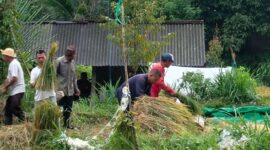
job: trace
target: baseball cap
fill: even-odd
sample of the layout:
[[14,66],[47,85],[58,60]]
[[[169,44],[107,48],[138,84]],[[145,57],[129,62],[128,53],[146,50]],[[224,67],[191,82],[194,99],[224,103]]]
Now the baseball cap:
[[5,55],[11,57],[16,57],[16,55],[14,49],[10,48],[6,48],[5,50],[1,50],[2,55]]
[[161,57],[162,62],[163,61],[167,61],[174,62],[174,58],[172,54],[170,53],[163,53]]

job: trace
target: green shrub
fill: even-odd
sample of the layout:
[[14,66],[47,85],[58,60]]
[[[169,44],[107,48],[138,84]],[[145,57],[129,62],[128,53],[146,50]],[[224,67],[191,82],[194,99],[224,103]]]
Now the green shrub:
[[209,43],[209,51],[208,49],[206,57],[207,61],[207,65],[210,66],[219,66],[223,64],[222,57],[223,52],[223,48],[218,36],[216,35],[215,34],[213,38]]
[[90,80],[92,77],[92,66],[80,65],[76,65],[76,74],[78,79],[80,79],[80,75],[82,72],[86,72],[87,74],[87,76]]
[[202,73],[201,73],[188,72],[184,74],[182,78],[182,82],[178,88],[176,88],[178,92],[179,91],[182,89],[186,90],[188,93],[188,95],[196,99],[204,99],[208,98],[209,94],[209,90],[208,90],[212,85],[210,84],[212,84],[209,79],[205,79]]
[[116,91],[120,81],[120,79],[115,83],[117,84],[113,84],[112,82],[105,83],[105,85],[100,85],[99,83],[100,88],[98,90],[99,99],[102,101],[106,100],[108,101],[112,101],[116,99]]
[[256,81],[251,76],[248,70],[241,66],[240,68],[225,72],[225,73],[221,72],[212,82],[208,79],[205,79],[201,73],[197,73],[187,72],[183,77],[183,81],[178,88],[178,91],[182,89],[187,91],[189,96],[198,100],[224,100],[229,102],[227,103],[239,103],[252,101],[257,99],[256,90],[255,91],[256,85]]
[[230,100],[238,103],[241,102],[246,102],[250,101],[255,100],[257,99],[256,94],[256,83],[255,79],[252,78],[249,72],[243,67],[241,67],[237,69],[233,69],[232,72],[228,72],[222,73],[219,74],[214,82],[215,84],[214,83],[215,88],[213,88],[213,92],[210,92],[214,95],[210,97],[217,98],[221,98],[225,100]]

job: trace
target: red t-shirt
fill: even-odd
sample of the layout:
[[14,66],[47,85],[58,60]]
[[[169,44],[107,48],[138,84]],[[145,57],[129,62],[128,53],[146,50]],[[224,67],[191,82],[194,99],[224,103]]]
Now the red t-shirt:
[[152,84],[151,91],[151,96],[154,97],[158,97],[159,93],[161,90],[162,89],[168,93],[170,94],[174,94],[176,93],[171,87],[167,86],[164,82],[165,71],[165,67],[161,65],[163,64],[159,63],[156,63],[151,67],[151,71],[152,69],[159,70],[161,73],[161,77],[157,83]]

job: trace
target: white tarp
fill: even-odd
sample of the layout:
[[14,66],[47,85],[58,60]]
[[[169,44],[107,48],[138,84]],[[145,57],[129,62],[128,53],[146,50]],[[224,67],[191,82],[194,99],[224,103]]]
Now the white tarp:
[[170,67],[166,69],[165,74],[165,83],[172,86],[176,86],[182,83],[182,77],[185,73],[190,72],[198,72],[203,74],[205,79],[206,77],[212,81],[213,81],[217,75],[221,72],[231,71],[232,69],[232,67],[220,68],[204,68],[188,67],[184,67],[170,66]]

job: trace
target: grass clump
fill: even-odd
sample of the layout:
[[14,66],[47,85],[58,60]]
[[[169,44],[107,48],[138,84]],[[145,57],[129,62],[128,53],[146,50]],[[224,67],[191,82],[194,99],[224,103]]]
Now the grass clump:
[[263,85],[270,86],[270,61],[268,60],[266,61],[264,61],[260,63],[256,69],[254,74],[255,74],[256,77]]
[[138,150],[138,146],[135,129],[132,116],[130,113],[119,112],[116,119],[116,123],[114,131],[112,136],[111,136],[109,141],[107,145],[104,146],[104,149],[107,150],[123,149],[126,150]]
[[61,113],[60,109],[56,105],[49,101],[44,100],[36,107],[34,117],[33,130],[31,142],[32,142],[34,149],[39,149],[37,148],[43,147],[50,148],[52,145],[53,140],[59,137],[61,133],[60,123]]
[[161,96],[157,98],[149,97],[145,96],[140,98],[135,102],[133,110],[135,115],[134,114],[134,119],[135,123],[137,123],[141,126],[143,130],[146,130],[152,132],[156,132],[160,130],[164,130],[168,133],[182,134],[188,131],[197,132],[197,129],[195,124],[193,120],[193,117],[191,113],[185,105],[176,103],[175,100],[167,97],[163,97]]

